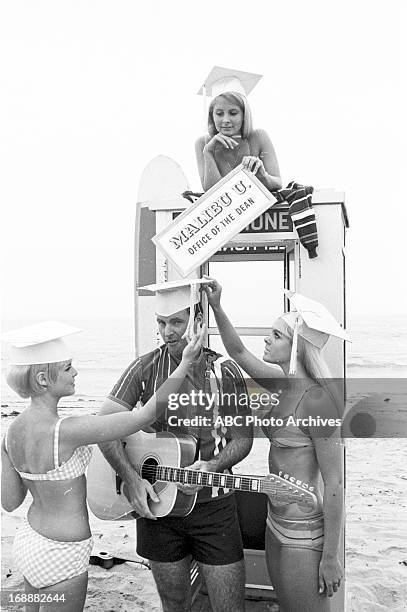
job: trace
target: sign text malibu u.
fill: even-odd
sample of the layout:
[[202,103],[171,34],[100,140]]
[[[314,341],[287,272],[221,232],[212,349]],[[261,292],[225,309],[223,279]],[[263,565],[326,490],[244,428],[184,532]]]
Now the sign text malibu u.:
[[[155,244],[174,265],[184,277],[201,265],[239,233],[243,231],[251,231],[248,227],[257,218],[270,208],[276,201],[274,197],[251,172],[239,166],[220,181],[153,238]],[[282,210],[275,216],[266,216],[264,223],[269,226],[279,224],[287,228],[279,231],[290,231]]]

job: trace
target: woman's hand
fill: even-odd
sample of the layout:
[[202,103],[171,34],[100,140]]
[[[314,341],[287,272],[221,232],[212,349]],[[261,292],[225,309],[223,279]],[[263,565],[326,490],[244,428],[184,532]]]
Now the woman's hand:
[[326,587],[328,597],[332,597],[334,593],[338,591],[343,577],[343,571],[342,566],[338,557],[326,558],[322,556],[319,568],[319,593],[323,593]]
[[239,145],[238,139],[229,137],[219,133],[217,133],[205,146],[202,153],[209,153],[213,154],[216,146],[219,143],[227,149],[233,149]]
[[203,325],[199,323],[196,333],[194,333],[191,339],[183,350],[181,363],[189,367],[196,361],[200,354],[202,347],[207,327],[204,323]]
[[259,178],[264,177],[266,173],[263,162],[259,157],[251,156],[245,156],[242,160],[243,167],[247,169],[256,175],[257,173]]
[[208,279],[210,282],[203,284],[202,287],[206,294],[208,299],[209,304],[214,310],[220,306],[220,302],[222,290],[222,288],[218,281],[210,277],[205,275],[204,278]]

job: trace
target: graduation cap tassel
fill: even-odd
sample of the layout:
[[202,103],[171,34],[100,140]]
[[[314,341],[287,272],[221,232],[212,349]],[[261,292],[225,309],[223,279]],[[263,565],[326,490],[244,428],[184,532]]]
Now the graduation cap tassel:
[[188,324],[185,332],[183,336],[188,342],[191,340],[193,334],[193,330],[195,315],[194,317],[195,311],[195,296],[197,289],[196,285],[191,284],[190,289],[190,301],[189,306],[190,312]]
[[296,375],[297,357],[298,335],[299,319],[298,315],[295,320],[293,335],[292,347],[290,359],[289,371],[289,375]]

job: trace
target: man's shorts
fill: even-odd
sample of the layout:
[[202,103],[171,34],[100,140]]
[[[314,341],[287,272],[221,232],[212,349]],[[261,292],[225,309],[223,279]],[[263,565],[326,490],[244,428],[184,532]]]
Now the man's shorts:
[[227,565],[240,561],[243,557],[243,548],[234,495],[230,495],[214,500],[196,504],[191,513],[185,517],[163,517],[156,520],[141,518],[137,520],[137,554],[149,560],[159,562],[176,562],[191,554],[199,562],[210,565]]

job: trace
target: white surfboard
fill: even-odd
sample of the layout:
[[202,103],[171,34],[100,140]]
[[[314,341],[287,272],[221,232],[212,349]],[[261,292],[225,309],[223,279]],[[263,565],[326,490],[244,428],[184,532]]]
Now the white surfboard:
[[154,158],[147,164],[142,173],[138,190],[137,201],[142,204],[147,204],[149,201],[173,199],[180,196],[184,191],[189,190],[188,181],[183,171],[178,163],[168,156],[160,155]]
[[167,156],[159,155],[151,160],[144,169],[139,183],[135,228],[134,275],[134,286],[135,346],[137,355],[142,354],[154,348],[154,339],[156,335],[156,325],[154,313],[154,296],[137,288],[165,280],[157,277],[157,256],[156,248],[151,239],[158,231],[156,215],[155,211],[149,209],[149,205],[179,200],[181,205],[185,205],[186,201],[181,194],[189,189],[188,181],[179,164]]

